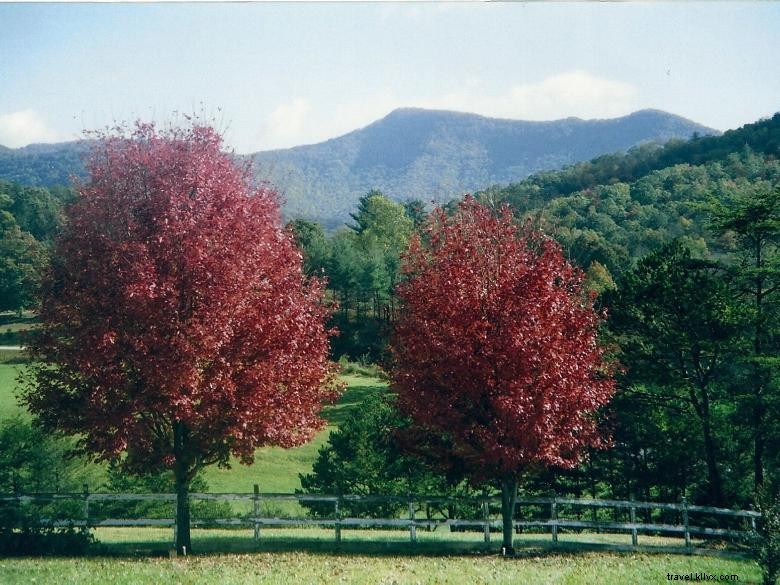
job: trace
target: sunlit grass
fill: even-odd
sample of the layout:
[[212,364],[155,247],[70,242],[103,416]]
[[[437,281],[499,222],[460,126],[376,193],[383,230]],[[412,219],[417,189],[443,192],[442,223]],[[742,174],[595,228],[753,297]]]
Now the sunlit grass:
[[320,431],[311,442],[296,448],[265,447],[256,451],[254,464],[250,466],[241,465],[237,460],[231,460],[231,469],[220,469],[214,465],[205,471],[204,476],[211,492],[252,492],[254,483],[258,485],[261,492],[291,493],[300,488],[299,474],[310,472],[317,455],[318,449],[326,443],[329,435],[346,417],[348,413],[358,407],[367,395],[385,391],[386,383],[379,380],[360,376],[343,376],[343,381],[348,384],[340,400],[334,405],[326,407],[323,414],[330,424]]
[[[349,412],[357,408],[368,395],[385,391],[387,382],[362,376],[350,375],[341,377],[347,386],[340,400],[336,404],[325,407],[323,414],[328,423],[310,442],[296,448],[264,447],[256,451],[254,465],[246,466],[233,459],[229,469],[223,469],[213,466],[204,470],[204,477],[211,492],[252,492],[254,484],[258,484],[262,492],[293,492],[300,487],[299,474],[310,472],[319,448],[326,443],[330,432],[345,419]],[[7,357],[12,361],[17,361],[22,352],[0,350],[0,419],[21,415],[26,417],[30,414],[17,402],[18,386],[17,378],[24,368],[24,363],[3,363],[3,358]],[[87,464],[96,467],[93,477],[103,477],[105,473],[102,465]],[[99,490],[101,486],[92,486],[92,490]]]
[[19,415],[29,416],[26,410],[17,403],[17,377],[24,366],[22,364],[4,363],[0,363],[0,419],[2,419]]
[[[516,536],[517,558],[506,560],[499,556],[500,534],[493,533],[491,543],[484,543],[482,532],[451,532],[444,527],[432,532],[417,530],[417,543],[411,543],[408,530],[342,530],[340,543],[336,542],[333,528],[262,529],[259,540],[254,540],[252,530],[193,530],[193,550],[187,558],[168,559],[172,544],[172,528],[100,528],[93,531],[99,542],[86,559],[0,559],[0,583],[47,582],[90,584],[116,583],[123,584],[170,582],[180,584],[217,582],[221,584],[270,583],[532,583],[593,584],[666,583],[668,574],[706,573],[718,575],[737,575],[740,583],[759,583],[759,570],[750,560],[665,554],[623,553],[596,551],[550,550],[550,534],[522,534]],[[624,542],[614,535],[570,534],[561,537],[571,541],[613,543]],[[681,546],[681,539],[644,537],[644,545]]]
[[[452,551],[463,545],[471,545],[470,550],[494,550],[501,544],[501,534],[493,530],[489,544],[484,541],[482,530],[452,531],[444,525],[432,530],[417,528],[416,533],[416,542],[412,543],[409,528],[384,529],[341,528],[341,543],[337,545],[334,527],[261,528],[259,540],[255,540],[253,528],[221,529],[192,529],[193,544],[201,552],[242,552],[273,549],[315,548],[325,550],[340,550],[350,543],[360,543],[367,546],[371,543],[378,543],[383,550],[389,545],[408,552],[427,550],[425,545],[437,545],[440,552]],[[127,528],[101,527],[92,529],[92,533],[99,542],[107,547],[106,551],[129,552],[136,550],[166,550],[172,546],[173,528],[137,527]],[[599,534],[588,532],[559,534],[558,547],[565,548],[569,545],[631,545],[630,534]],[[515,534],[515,545],[520,549],[545,550],[552,548],[552,539],[549,532]],[[639,546],[658,548],[668,547],[684,548],[684,538],[640,535]],[[693,547],[705,547],[706,542],[693,540]]]
[[740,583],[760,583],[760,573],[750,561],[668,555],[625,554],[600,552],[562,553],[533,551],[514,559],[505,560],[494,551],[464,551],[456,553],[431,549],[416,555],[392,548],[360,551],[361,542],[341,550],[263,551],[167,558],[162,550],[155,558],[143,553],[139,556],[110,556],[73,559],[0,559],[0,583],[117,584],[177,583],[182,585],[199,583],[242,584],[336,583],[377,584],[434,583],[439,584],[557,584],[570,585],[654,583],[668,583],[667,574],[706,573],[716,575],[735,575]]
[[[0,420],[18,415],[28,416],[27,411],[19,405],[17,400],[18,388],[18,383],[17,379],[20,373],[24,369],[27,358],[26,352],[14,349],[0,349]],[[38,318],[28,313],[21,317],[11,313],[0,313],[0,346],[14,346],[19,345],[25,332],[38,326]]]

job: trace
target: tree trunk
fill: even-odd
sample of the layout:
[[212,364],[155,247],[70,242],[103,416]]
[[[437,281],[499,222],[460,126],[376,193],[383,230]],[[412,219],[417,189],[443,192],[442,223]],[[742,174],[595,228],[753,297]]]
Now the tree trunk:
[[514,514],[517,498],[517,490],[518,482],[516,478],[502,480],[501,488],[502,490],[502,515],[503,537],[502,554],[505,556],[514,556],[513,544],[514,524]]
[[703,426],[705,449],[705,456],[708,473],[709,495],[712,506],[720,507],[724,505],[722,489],[722,482],[717,462],[716,445],[711,431],[709,418],[703,421]]
[[706,381],[700,381],[699,386],[699,397],[692,396],[695,410],[701,422],[705,451],[705,460],[708,477],[708,495],[711,505],[718,507],[724,506],[722,485],[722,481],[717,461],[717,446],[712,430],[712,421],[709,391]]
[[192,549],[191,544],[190,515],[189,488],[192,474],[185,457],[185,442],[187,431],[185,426],[180,420],[174,424],[174,446],[175,462],[174,466],[175,486],[177,498],[176,513],[176,529],[175,540],[177,554],[184,555],[191,553]]
[[[764,467],[763,463],[764,437],[763,370],[758,364],[754,364],[753,373],[753,389],[754,399],[753,412],[754,448],[754,488],[757,493],[764,484]],[[764,326],[764,280],[762,275],[763,265],[763,239],[757,238],[755,244],[755,268],[758,275],[756,279],[754,298],[756,314],[754,328],[754,358],[762,357],[763,350]]]
[[755,401],[753,419],[753,428],[755,433],[754,442],[754,489],[757,493],[761,489],[764,483],[764,467],[763,463],[764,441],[763,431],[764,421],[764,410],[762,392],[760,385],[755,391]]
[[[765,419],[763,372],[761,366],[754,364],[753,369],[753,418],[752,425],[754,433],[754,489],[756,493],[760,490],[764,482],[764,467],[763,463],[764,441],[764,417]],[[757,321],[754,334],[754,358],[761,357],[763,350],[762,337],[763,333],[762,314],[763,293],[759,288],[756,298]]]

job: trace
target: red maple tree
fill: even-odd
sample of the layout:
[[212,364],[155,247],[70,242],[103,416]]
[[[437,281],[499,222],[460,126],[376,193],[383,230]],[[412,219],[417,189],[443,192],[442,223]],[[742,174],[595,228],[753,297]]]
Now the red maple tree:
[[571,467],[578,463],[586,448],[605,445],[597,429],[597,411],[608,402],[614,391],[611,368],[597,342],[596,330],[601,318],[593,309],[592,300],[582,289],[583,273],[566,262],[557,243],[526,226],[518,228],[507,206],[497,215],[471,198],[466,198],[451,218],[441,210],[434,211],[422,237],[414,238],[405,259],[406,281],[397,289],[403,304],[392,346],[394,365],[392,377],[400,408],[413,419],[417,449],[451,472],[468,477],[474,482],[500,481],[505,548],[512,550],[512,519],[519,475],[537,466]]
[[296,446],[308,440],[324,424],[319,415],[322,404],[335,398],[334,370],[328,361],[328,332],[323,323],[330,310],[323,302],[323,283],[303,278],[300,254],[281,222],[276,193],[267,188],[250,187],[249,168],[239,167],[230,155],[221,151],[221,138],[212,128],[196,124],[162,131],[150,124],[137,123],[129,132],[121,129],[101,135],[87,164],[91,179],[79,188],[79,199],[69,208],[67,225],[53,252],[54,262],[44,284],[41,308],[42,327],[31,349],[36,360],[33,383],[24,395],[30,409],[46,427],[79,436],[82,449],[99,460],[118,461],[130,472],[173,470],[178,497],[177,548],[191,550],[188,487],[197,471],[210,464],[227,465],[231,454],[249,465],[257,448],[266,445]]

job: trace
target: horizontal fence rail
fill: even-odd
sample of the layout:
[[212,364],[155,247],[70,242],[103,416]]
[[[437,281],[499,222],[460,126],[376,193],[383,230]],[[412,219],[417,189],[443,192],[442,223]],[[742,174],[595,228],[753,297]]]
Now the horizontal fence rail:
[[[408,530],[410,542],[417,542],[417,529],[434,530],[441,527],[481,531],[485,543],[490,543],[492,531],[501,531],[500,496],[455,497],[261,493],[256,485],[253,493],[189,493],[191,507],[197,511],[198,502],[222,503],[229,506],[216,509],[218,513],[229,511],[230,517],[192,518],[192,528],[254,528],[254,539],[260,539],[262,529],[272,527],[317,527],[333,529],[335,541],[340,542],[342,529],[378,528]],[[513,524],[515,530],[540,529],[550,533],[552,546],[559,545],[559,531],[586,531],[604,534],[631,534],[631,549],[639,547],[639,534],[681,536],[685,544],[679,550],[691,553],[710,549],[693,549],[692,536],[741,543],[755,527],[759,512],[693,505],[686,502],[672,503],[603,499],[553,497],[518,497]],[[42,514],[35,521],[42,526],[92,529],[102,527],[172,527],[175,541],[177,495],[168,493],[140,494],[90,493],[85,485],[83,493],[49,493],[0,495],[0,508],[39,506]],[[101,516],[116,510],[107,505],[120,503],[148,503],[163,502],[167,517],[145,517],[117,518]],[[362,517],[345,515],[344,510],[356,505],[383,505],[396,506],[396,517]],[[299,512],[309,505],[309,515],[286,515],[263,512],[262,507],[278,503],[296,504]],[[472,518],[436,517],[445,507],[470,509]],[[518,518],[523,510],[532,507],[538,510],[537,518],[529,519]],[[653,521],[652,512],[675,516],[675,522]],[[52,504],[73,503],[65,509],[67,516],[49,509]],[[624,550],[626,546],[599,544],[600,548]],[[649,521],[637,522],[638,512],[644,512]],[[243,505],[244,513],[237,512],[230,504]],[[582,520],[582,513],[591,513],[592,520]],[[616,516],[628,513],[628,521],[621,521]],[[611,512],[613,519],[603,518],[604,512]],[[691,515],[696,515],[699,524],[691,522]],[[322,506],[328,506],[330,514],[323,513]],[[311,506],[320,506],[316,513]],[[426,517],[416,517],[424,512]]]

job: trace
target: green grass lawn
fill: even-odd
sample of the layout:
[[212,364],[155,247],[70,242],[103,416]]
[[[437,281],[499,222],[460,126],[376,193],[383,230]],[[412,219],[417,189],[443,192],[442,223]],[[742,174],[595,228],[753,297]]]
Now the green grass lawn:
[[[17,377],[23,366],[22,364],[8,363],[0,362],[0,418],[6,418],[20,414],[27,415],[26,410],[19,406],[16,399]],[[2,352],[2,359],[6,354],[10,354],[13,352]]]
[[749,562],[675,555],[653,555],[588,552],[584,553],[534,553],[507,561],[494,553],[401,555],[392,553],[364,554],[357,552],[276,552],[190,556],[185,559],[114,557],[97,557],[74,559],[0,559],[0,582],[10,584],[22,583],[99,584],[111,583],[115,585],[172,583],[183,585],[199,583],[242,584],[309,584],[332,583],[368,584],[487,584],[494,585],[527,583],[536,585],[655,584],[669,583],[667,574],[708,573],[718,579],[720,575],[737,576],[731,582],[759,584],[761,579],[757,567]]
[[[347,550],[364,553],[406,553],[413,554],[454,552],[494,552],[501,545],[501,533],[493,530],[490,543],[485,543],[482,530],[452,532],[446,527],[442,526],[430,531],[420,528],[416,532],[417,542],[411,543],[408,528],[387,529],[341,528],[341,543],[336,544],[334,527],[265,527],[261,529],[260,539],[255,541],[252,528],[222,529],[192,528],[193,545],[199,554],[226,552],[235,553],[305,550],[311,552],[343,552]],[[98,527],[91,530],[99,544],[94,553],[129,556],[143,552],[164,553],[172,546],[172,529],[155,527]],[[587,532],[560,532],[558,548],[587,547],[597,548],[604,545],[630,546],[631,534],[611,534]],[[549,551],[552,547],[551,533],[542,531],[515,534],[515,546],[525,553]],[[685,547],[683,537],[639,535],[639,546],[656,550]],[[704,548],[707,544],[702,540],[691,539],[694,548]]]
[[26,332],[39,326],[39,319],[34,315],[30,313],[26,313],[20,317],[14,313],[5,312],[0,314],[0,345],[18,345],[23,344]]
[[[0,559],[0,583],[127,584],[168,582],[180,584],[218,582],[222,585],[250,583],[491,583],[559,583],[572,585],[598,583],[668,583],[667,574],[707,573],[717,575],[737,575],[739,583],[760,583],[760,572],[752,561],[660,554],[549,551],[549,534],[525,534],[517,536],[521,557],[507,561],[495,554],[501,537],[494,533],[492,544],[484,544],[481,532],[455,533],[442,529],[432,532],[418,531],[418,543],[410,544],[408,532],[401,530],[343,530],[341,544],[334,543],[334,529],[262,529],[260,542],[253,539],[251,530],[193,530],[193,544],[197,554],[184,559],[167,559],[172,537],[172,529],[138,528],[100,528],[93,531],[98,541],[92,553],[84,558]],[[346,375],[341,378],[348,385],[339,401],[323,411],[328,423],[310,443],[294,449],[268,448],[258,449],[254,466],[244,466],[234,461],[230,469],[208,468],[204,476],[211,492],[251,492],[255,483],[264,492],[292,492],[300,487],[299,474],[310,470],[320,447],[335,428],[368,396],[386,390],[386,382],[370,376]],[[20,352],[0,350],[0,419],[18,414],[29,416],[16,402],[17,376],[24,367],[24,357]],[[628,535],[561,534],[560,545],[580,541],[629,544]],[[83,469],[94,489],[100,489],[105,467],[91,464]],[[640,537],[640,545],[680,546],[677,540]],[[7,330],[17,336],[13,323],[2,323]]]
[[[325,408],[324,415],[329,424],[319,432],[312,441],[300,447],[289,449],[266,447],[257,450],[254,464],[250,466],[241,465],[237,460],[232,460],[230,469],[223,469],[213,466],[204,471],[204,477],[211,492],[253,492],[253,484],[258,484],[262,492],[292,492],[300,488],[299,473],[310,471],[320,446],[326,443],[330,432],[343,421],[350,411],[358,407],[366,396],[386,390],[386,383],[375,378],[353,375],[341,377],[347,386],[340,400],[335,404]],[[17,415],[30,416],[17,402],[17,377],[24,368],[23,351],[0,351],[0,419]],[[104,477],[103,466],[95,465],[94,477]],[[97,490],[100,486],[92,486]]]
[[[566,541],[622,542],[619,536],[568,534],[561,538],[562,550],[551,550],[549,535],[523,534],[516,537],[518,558],[505,560],[498,556],[500,535],[494,533],[492,543],[485,545],[480,532],[452,533],[444,529],[431,532],[418,531],[418,543],[412,544],[405,530],[343,530],[341,543],[335,543],[333,529],[303,528],[262,529],[259,541],[254,541],[251,530],[193,530],[194,555],[177,559],[167,559],[171,544],[172,529],[148,528],[101,528],[93,530],[98,543],[86,558],[0,559],[0,583],[19,583],[138,584],[168,582],[179,584],[218,582],[222,584],[289,583],[396,583],[464,583],[599,584],[668,583],[667,574],[703,573],[738,577],[733,582],[759,584],[760,576],[757,566],[749,560],[667,554],[624,553],[565,550]],[[680,539],[643,537],[645,545],[661,546],[680,545]]]
[[258,449],[255,454],[255,463],[250,466],[241,465],[237,460],[231,461],[231,468],[226,470],[212,466],[205,471],[204,476],[211,492],[253,492],[253,484],[259,484],[261,492],[291,493],[300,488],[299,473],[310,472],[319,448],[327,442],[330,431],[336,428],[344,419],[350,411],[358,407],[366,396],[386,390],[386,383],[376,379],[360,376],[345,376],[341,379],[348,384],[340,400],[335,404],[326,408],[323,413],[329,424],[315,436],[311,442],[297,448],[285,449],[277,447],[269,447]]
[[[26,417],[27,413],[16,401],[17,388],[17,377],[24,368],[26,360],[26,355],[24,351],[0,349],[0,419],[20,414]],[[38,325],[38,319],[30,314],[26,314],[20,318],[16,314],[6,313],[0,313],[0,346],[12,346],[19,345],[25,332],[30,330]]]

